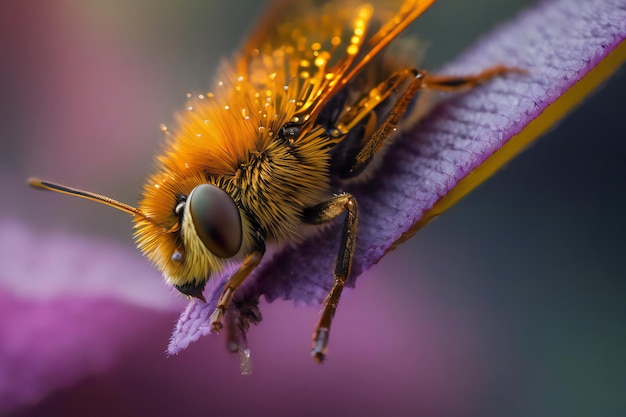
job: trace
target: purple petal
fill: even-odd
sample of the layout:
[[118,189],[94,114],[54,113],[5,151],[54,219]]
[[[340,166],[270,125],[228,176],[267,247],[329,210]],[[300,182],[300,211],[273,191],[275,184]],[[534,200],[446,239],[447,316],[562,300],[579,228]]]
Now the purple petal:
[[[567,100],[556,101],[601,62],[613,61],[613,70],[624,57],[605,59],[626,38],[626,7],[621,0],[594,0],[582,2],[556,0],[543,2],[493,33],[441,71],[445,74],[468,74],[499,64],[527,69],[528,75],[513,74],[492,81],[466,94],[454,97],[440,106],[414,131],[407,135],[390,151],[380,172],[372,182],[349,189],[357,198],[360,211],[359,231],[351,281],[378,261],[396,244],[471,189],[553,123],[594,87],[593,80],[575,96],[570,95]],[[339,223],[295,248],[286,249],[270,260],[263,263],[238,294],[240,306],[254,305],[262,294],[270,301],[280,298],[308,304],[321,302],[331,287],[333,266],[338,249]],[[207,332],[207,318],[215,307],[223,281],[223,277],[209,297],[208,304],[192,303],[181,317],[172,337],[168,352],[176,353]],[[484,162],[524,129],[531,131],[526,138],[517,139],[520,149],[515,149],[497,161]],[[476,167],[492,167],[482,171],[475,182],[465,189],[466,183],[455,189]],[[528,125],[541,115],[545,125],[527,129]],[[609,74],[594,76],[598,82]]]
[[0,332],[0,413],[37,401],[52,391],[69,386],[87,375],[104,371],[112,365],[121,352],[143,338],[152,327],[148,323],[154,322],[155,314],[177,310],[180,304],[163,284],[159,274],[137,253],[107,242],[67,235],[43,235],[30,230],[21,224],[6,219],[0,221]]
[[133,304],[153,308],[175,310],[180,303],[163,283],[159,273],[137,252],[122,247],[118,244],[90,238],[60,233],[48,235],[37,233],[20,223],[7,219],[0,219],[0,286],[21,298],[36,299],[48,299],[61,296],[102,297],[111,297]]
[[150,323],[155,321],[156,312],[113,298],[91,297],[55,297],[48,300],[36,300],[19,298],[0,288],[0,330],[2,334],[0,345],[0,414],[26,404],[34,404],[52,392],[72,385],[88,376],[107,371],[115,364],[121,353],[127,351],[153,331]]

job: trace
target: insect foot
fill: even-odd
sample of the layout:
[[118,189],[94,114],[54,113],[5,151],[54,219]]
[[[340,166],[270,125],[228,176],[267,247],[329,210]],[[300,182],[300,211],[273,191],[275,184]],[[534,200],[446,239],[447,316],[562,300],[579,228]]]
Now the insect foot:
[[218,306],[211,315],[209,319],[209,321],[211,324],[211,330],[217,334],[221,330],[223,326],[222,321],[223,315],[224,317],[224,309],[220,306]]

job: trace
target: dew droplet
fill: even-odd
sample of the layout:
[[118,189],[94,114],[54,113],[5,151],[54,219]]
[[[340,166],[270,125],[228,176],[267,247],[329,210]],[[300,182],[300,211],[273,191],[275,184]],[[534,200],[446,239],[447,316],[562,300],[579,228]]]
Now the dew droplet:
[[171,260],[176,263],[178,263],[182,262],[183,258],[183,254],[181,251],[177,250],[175,251],[174,251],[171,257]]

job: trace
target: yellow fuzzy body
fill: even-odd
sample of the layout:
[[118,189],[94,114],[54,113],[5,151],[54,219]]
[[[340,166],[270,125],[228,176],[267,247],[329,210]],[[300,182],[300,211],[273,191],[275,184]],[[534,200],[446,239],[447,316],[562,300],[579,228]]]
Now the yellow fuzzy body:
[[[372,65],[366,66],[396,35],[435,0],[396,1],[371,4],[352,1],[336,2],[285,2],[278,4],[252,35],[240,54],[220,69],[213,92],[190,97],[187,108],[178,118],[178,126],[172,133],[164,151],[157,159],[157,171],[147,181],[139,209],[146,217],[135,216],[136,239],[138,247],[163,273],[168,283],[178,286],[186,285],[201,286],[230,260],[239,261],[251,252],[260,232],[262,241],[293,241],[298,239],[303,210],[330,198],[331,150],[337,142],[317,120],[334,97],[344,91],[348,105],[353,104],[397,68],[389,68],[381,73],[379,64],[369,74],[363,75]],[[243,243],[238,253],[230,259],[219,258],[206,249],[193,227],[189,213],[181,216],[174,212],[178,202],[202,182],[219,186],[230,195],[240,211],[243,230]],[[284,135],[283,128],[291,123],[298,126],[296,134]],[[336,116],[352,117],[348,106],[340,109]],[[377,93],[368,95],[377,104]]]
[[[253,243],[252,224],[256,223],[265,232],[267,241],[297,240],[302,210],[320,202],[329,196],[329,141],[322,128],[316,128],[297,140],[290,141],[278,138],[281,127],[294,116],[296,106],[289,102],[288,90],[279,84],[261,90],[262,96],[246,82],[246,77],[231,73],[229,68],[223,79],[240,80],[233,85],[221,85],[213,95],[196,97],[190,101],[187,110],[179,116],[179,126],[165,152],[159,159],[159,169],[148,181],[139,207],[154,223],[141,218],[136,219],[136,233],[138,246],[163,273],[170,284],[181,285],[193,280],[199,282],[206,281],[211,274],[222,270],[225,262],[207,250],[197,236],[189,215],[183,216],[182,225],[173,210],[179,197],[188,195],[196,185],[206,183],[217,185],[231,195],[240,210],[243,226],[243,243],[239,254],[233,259],[238,260],[250,250]],[[184,254],[183,262],[172,262],[172,254],[178,250]]]

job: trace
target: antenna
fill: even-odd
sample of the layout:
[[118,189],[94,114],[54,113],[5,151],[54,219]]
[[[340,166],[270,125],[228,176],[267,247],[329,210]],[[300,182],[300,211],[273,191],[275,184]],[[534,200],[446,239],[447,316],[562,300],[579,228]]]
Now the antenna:
[[52,191],[82,198],[93,201],[118,209],[134,216],[138,216],[156,225],[154,221],[139,209],[118,201],[106,196],[74,188],[51,182],[41,180],[34,178],[28,179],[28,184],[36,188]]

